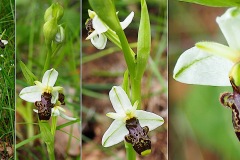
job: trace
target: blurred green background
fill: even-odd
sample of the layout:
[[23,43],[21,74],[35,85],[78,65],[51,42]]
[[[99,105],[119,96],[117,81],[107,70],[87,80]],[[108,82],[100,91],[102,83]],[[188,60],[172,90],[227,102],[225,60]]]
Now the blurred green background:
[[223,44],[227,44],[215,20],[217,16],[219,16],[223,14],[227,8],[216,8],[203,6],[181,2],[174,0],[169,0],[169,81],[169,159],[174,160],[224,160],[238,160],[240,156],[239,150],[240,146],[239,142],[235,134],[232,123],[232,111],[222,106],[219,101],[220,93],[227,91],[232,91],[231,87],[217,87],[194,85],[187,85],[173,80],[172,75],[174,67],[179,56],[186,50],[192,47],[197,42],[204,40],[211,41],[215,41]]

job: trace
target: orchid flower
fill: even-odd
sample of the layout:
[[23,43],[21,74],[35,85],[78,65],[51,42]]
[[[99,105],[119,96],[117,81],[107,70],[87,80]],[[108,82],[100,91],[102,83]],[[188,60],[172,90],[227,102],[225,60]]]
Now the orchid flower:
[[51,93],[52,96],[51,103],[55,104],[58,98],[58,91],[62,90],[63,88],[59,86],[54,87],[54,85],[56,81],[58,76],[58,72],[54,69],[50,69],[45,72],[41,83],[40,81],[36,81],[34,82],[36,85],[23,88],[20,93],[19,95],[20,97],[21,98],[26,101],[31,102],[41,101],[41,95],[44,93]]
[[126,121],[128,121],[132,119],[137,119],[139,122],[141,126],[147,126],[148,130],[152,130],[163,124],[164,122],[163,118],[153,113],[141,110],[137,110],[138,101],[137,103],[136,101],[132,107],[132,105],[127,95],[123,89],[119,86],[113,86],[110,92],[109,93],[110,100],[116,113],[111,113],[113,112],[107,113],[108,118],[109,117],[115,119],[107,130],[103,136],[102,140],[102,144],[104,147],[108,147],[116,144],[124,140],[124,138],[129,132],[127,128],[126,127]]
[[231,86],[229,79],[229,73],[234,64],[240,60],[240,34],[239,30],[240,26],[240,12],[239,8],[235,8],[231,8],[226,11],[221,17],[217,17],[216,20],[229,46],[228,46],[214,42],[202,42],[196,43],[195,47],[190,48],[182,54],[178,60],[174,69],[174,73],[173,77],[178,81],[189,84],[211,85],[214,86]]
[[[106,45],[107,41],[107,38],[105,34],[103,33],[105,32],[110,28],[103,22],[101,20],[98,16],[94,11],[88,10],[88,13],[90,18],[86,23],[86,25],[90,27],[89,34],[86,40],[88,40],[90,39],[92,44],[98,49],[104,49]],[[126,19],[122,22],[120,22],[122,29],[124,29],[131,23],[134,16],[134,12],[131,12]]]

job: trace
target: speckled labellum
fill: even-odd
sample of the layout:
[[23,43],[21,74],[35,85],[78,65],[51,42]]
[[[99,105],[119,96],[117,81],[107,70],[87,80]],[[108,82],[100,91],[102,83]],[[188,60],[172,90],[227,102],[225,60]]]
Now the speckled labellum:
[[230,77],[230,81],[232,85],[233,91],[233,93],[231,93],[227,92],[222,94],[220,98],[220,102],[225,106],[231,109],[232,109],[232,120],[233,126],[237,137],[240,142],[240,114],[239,116],[240,108],[240,88],[236,86],[232,79]]
[[145,156],[151,153],[151,143],[150,139],[147,134],[148,134],[149,130],[149,129],[147,126],[143,127],[141,127],[138,119],[134,117],[126,121],[126,128],[128,129],[129,133],[129,134],[125,136],[125,139],[127,142],[132,144],[135,151],[140,155]]
[[85,22],[86,28],[87,32],[88,30],[88,35],[90,35],[94,30],[92,22],[92,19],[87,19],[86,24]]
[[51,116],[51,110],[54,106],[55,105],[51,103],[51,101],[52,95],[48,93],[44,92],[41,96],[41,101],[37,101],[34,103],[38,110],[38,115],[40,120],[49,120]]

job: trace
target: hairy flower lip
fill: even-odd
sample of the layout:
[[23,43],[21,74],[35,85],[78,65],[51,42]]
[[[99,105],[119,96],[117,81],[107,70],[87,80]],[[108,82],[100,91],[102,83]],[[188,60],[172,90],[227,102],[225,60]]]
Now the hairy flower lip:
[[153,113],[141,110],[136,110],[137,108],[138,102],[135,102],[133,106],[132,105],[127,95],[123,89],[119,86],[113,86],[110,92],[109,93],[110,100],[116,113],[111,112],[106,114],[108,115],[107,116],[113,119],[115,119],[107,130],[104,134],[102,140],[102,144],[104,147],[108,147],[116,144],[119,143],[124,140],[124,136],[128,134],[128,130],[126,128],[125,123],[126,125],[126,120],[128,120],[132,118],[136,118],[138,119],[141,126],[148,126],[150,131],[158,127],[164,123],[164,122],[163,118]]

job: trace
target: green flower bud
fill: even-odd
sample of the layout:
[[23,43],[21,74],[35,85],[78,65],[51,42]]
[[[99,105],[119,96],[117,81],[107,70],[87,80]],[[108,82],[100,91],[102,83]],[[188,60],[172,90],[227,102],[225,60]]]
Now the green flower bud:
[[45,23],[43,27],[43,31],[46,43],[49,44],[54,40],[55,40],[55,37],[57,33],[58,29],[57,21],[56,18],[54,18],[50,20]]
[[237,87],[240,87],[240,62],[239,62],[235,64],[232,68],[229,75],[230,78],[234,83]]
[[45,12],[44,18],[45,22],[46,22],[52,19],[52,18],[56,18],[58,22],[63,16],[64,12],[64,11],[62,6],[58,3],[53,3]]

